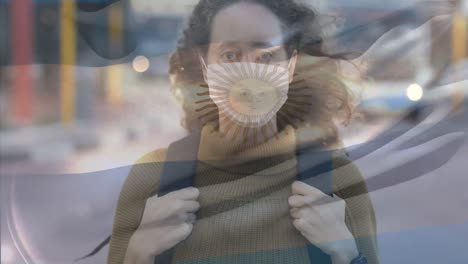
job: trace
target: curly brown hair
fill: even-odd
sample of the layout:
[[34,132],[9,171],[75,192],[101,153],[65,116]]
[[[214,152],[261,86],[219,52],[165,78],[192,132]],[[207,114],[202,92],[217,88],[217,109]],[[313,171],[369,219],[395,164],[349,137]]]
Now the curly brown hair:
[[[280,130],[289,124],[295,127],[305,122],[319,127],[327,131],[326,142],[337,142],[337,130],[333,121],[339,118],[348,122],[352,113],[352,96],[340,77],[338,73],[338,65],[337,60],[343,58],[342,54],[328,54],[324,51],[323,42],[323,34],[319,25],[317,13],[307,6],[299,4],[292,0],[201,0],[194,9],[182,36],[179,41],[176,52],[172,54],[169,61],[172,86],[173,91],[182,102],[185,113],[183,121],[183,126],[190,131],[201,129],[208,120],[204,119],[204,111],[194,107],[202,91],[197,89],[202,86],[206,86],[198,54],[205,54],[210,41],[210,33],[213,19],[221,10],[235,3],[244,2],[260,5],[271,11],[281,21],[286,51],[290,57],[295,49],[299,55],[299,60],[288,95],[288,100],[278,113],[278,126]],[[298,109],[298,97],[302,98]]]

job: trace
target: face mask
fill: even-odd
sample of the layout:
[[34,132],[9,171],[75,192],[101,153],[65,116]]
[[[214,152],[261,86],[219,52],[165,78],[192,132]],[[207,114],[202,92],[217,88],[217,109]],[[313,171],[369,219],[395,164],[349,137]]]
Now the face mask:
[[269,122],[286,102],[289,87],[290,75],[288,69],[278,65],[262,64],[247,62],[240,62],[237,63],[210,64],[207,68],[207,82],[209,89],[209,95],[212,101],[217,105],[220,115],[226,116],[239,125],[243,127],[260,127]]

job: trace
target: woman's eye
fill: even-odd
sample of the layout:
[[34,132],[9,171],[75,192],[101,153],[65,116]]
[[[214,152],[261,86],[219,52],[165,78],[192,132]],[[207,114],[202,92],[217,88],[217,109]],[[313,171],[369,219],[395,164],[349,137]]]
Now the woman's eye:
[[273,59],[273,53],[269,52],[264,52],[260,54],[260,60],[263,61],[267,61],[267,62]]
[[224,52],[222,55],[222,59],[224,60],[231,61],[235,61],[237,58],[237,54],[235,52],[229,51],[228,52]]

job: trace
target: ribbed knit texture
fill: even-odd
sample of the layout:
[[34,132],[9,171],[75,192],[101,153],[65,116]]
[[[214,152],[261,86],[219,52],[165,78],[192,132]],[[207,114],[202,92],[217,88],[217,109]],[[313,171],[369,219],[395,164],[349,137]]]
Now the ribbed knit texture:
[[[296,167],[297,163],[294,153],[297,132],[289,126],[276,137],[261,145],[242,149],[238,146],[231,145],[216,132],[213,127],[207,126],[202,131],[196,174],[194,185],[200,189],[199,201],[201,206],[191,236],[176,246],[173,262],[182,264],[235,263],[310,263],[306,247],[306,239],[294,228],[289,212],[288,198],[292,195],[291,185],[296,179]],[[116,212],[108,260],[109,264],[123,263],[130,238],[139,225],[144,209],[145,201],[157,187],[165,158],[165,149],[146,154],[133,168],[122,189]],[[334,167],[338,168],[333,173],[333,181],[335,193],[347,202],[346,223],[356,239],[359,249],[368,259],[369,263],[378,263],[375,234],[376,226],[374,212],[363,180],[357,168],[342,158],[334,158]]]

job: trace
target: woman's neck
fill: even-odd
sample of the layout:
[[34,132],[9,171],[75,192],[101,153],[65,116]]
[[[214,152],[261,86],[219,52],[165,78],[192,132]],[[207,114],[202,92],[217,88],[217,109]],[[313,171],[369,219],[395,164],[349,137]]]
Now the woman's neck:
[[225,120],[219,120],[219,129],[220,133],[224,135],[225,138],[236,144],[245,144],[251,146],[258,145],[263,143],[267,141],[271,138],[277,135],[278,131],[276,117],[273,117],[269,122],[262,126],[256,127],[244,127],[233,121],[224,119]]

